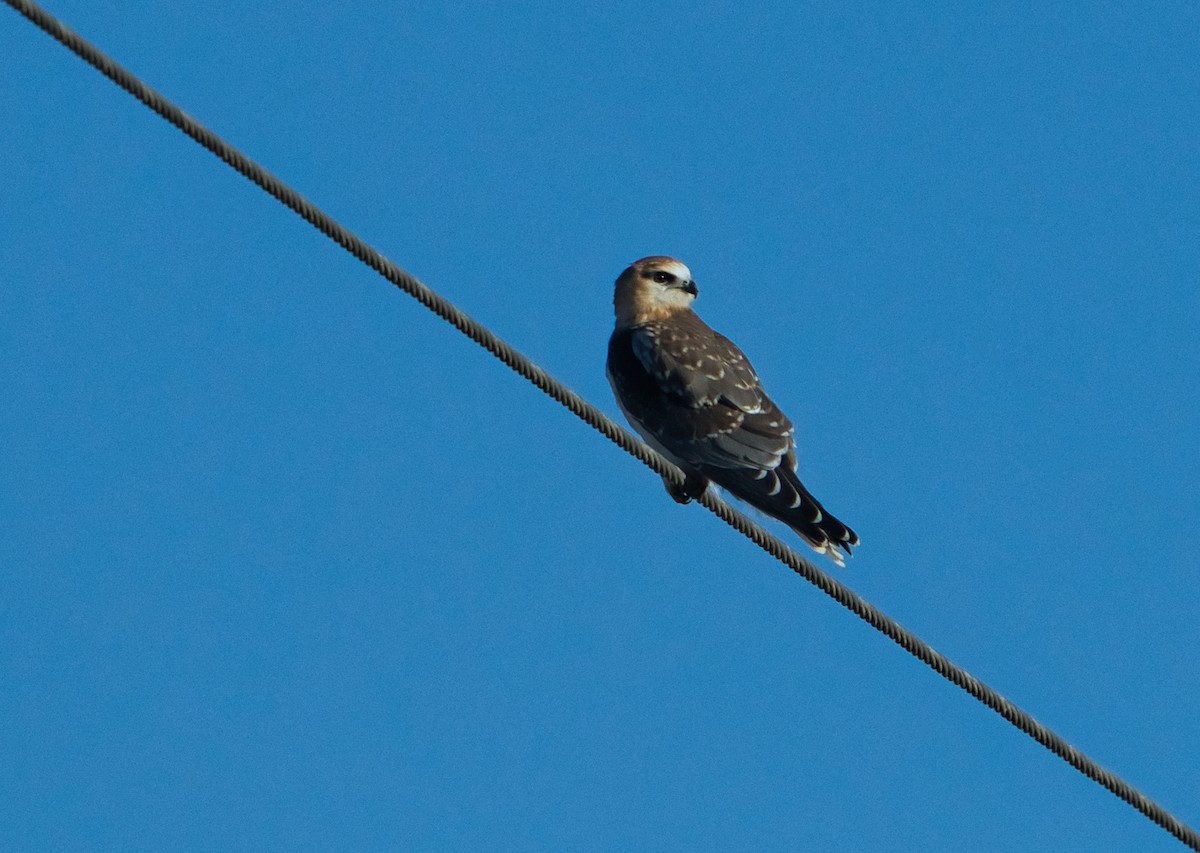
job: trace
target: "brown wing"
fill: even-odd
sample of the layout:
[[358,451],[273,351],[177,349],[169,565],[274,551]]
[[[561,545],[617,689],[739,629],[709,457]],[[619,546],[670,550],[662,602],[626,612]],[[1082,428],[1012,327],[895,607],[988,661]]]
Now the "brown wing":
[[797,478],[792,423],[766,395],[752,366],[738,347],[689,312],[672,317],[669,322],[652,323],[616,331],[609,342],[608,375],[623,409],[646,438],[680,462],[761,510],[787,523],[814,546],[841,562],[834,545],[848,551],[859,542],[856,533],[826,511]]
[[690,313],[679,315],[667,323],[651,323],[616,333],[610,348],[610,374],[615,357],[623,374],[632,375],[627,394],[622,394],[626,410],[673,455],[697,467],[775,469],[792,447],[792,424],[763,391],[752,365],[735,345]]

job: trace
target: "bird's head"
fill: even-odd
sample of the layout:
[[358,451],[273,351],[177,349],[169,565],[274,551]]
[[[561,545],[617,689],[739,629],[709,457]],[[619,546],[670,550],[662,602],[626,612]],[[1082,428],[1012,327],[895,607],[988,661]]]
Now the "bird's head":
[[698,293],[698,289],[687,266],[677,259],[663,256],[651,256],[636,261],[623,271],[616,281],[614,296],[614,304],[618,325],[629,326],[667,317],[679,312],[689,310]]

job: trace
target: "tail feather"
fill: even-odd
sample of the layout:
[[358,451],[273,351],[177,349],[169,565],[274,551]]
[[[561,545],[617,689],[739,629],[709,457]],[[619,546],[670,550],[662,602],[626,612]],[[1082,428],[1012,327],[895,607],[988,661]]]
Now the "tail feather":
[[785,523],[804,539],[816,552],[825,554],[840,566],[845,566],[842,551],[851,556],[851,549],[859,544],[859,537],[851,528],[828,512],[801,482],[795,472],[785,464],[771,471],[764,472],[745,469],[728,469],[706,468],[703,473],[727,491],[765,513]]

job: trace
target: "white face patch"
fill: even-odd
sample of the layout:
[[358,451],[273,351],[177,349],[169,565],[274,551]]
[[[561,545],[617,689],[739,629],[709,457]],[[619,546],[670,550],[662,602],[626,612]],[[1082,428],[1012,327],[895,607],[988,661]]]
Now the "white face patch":
[[656,269],[676,276],[675,282],[661,283],[645,278],[641,279],[639,288],[647,305],[663,308],[678,310],[690,308],[696,297],[678,285],[682,282],[690,281],[690,272],[687,267],[679,263],[662,264]]
[[[659,262],[645,268],[642,273],[643,289],[648,302],[664,307],[679,308],[688,308],[694,300],[694,295],[682,289],[681,285],[691,281],[691,273],[689,268],[681,262],[673,259],[664,259]],[[656,282],[646,276],[658,272],[666,273],[674,277],[671,282]]]
[[692,275],[689,268],[681,262],[673,260],[672,261],[660,264],[655,268],[674,275],[679,281],[691,281]]
[[649,304],[657,306],[681,309],[689,308],[695,297],[691,294],[681,289],[653,283],[647,294],[647,300]]

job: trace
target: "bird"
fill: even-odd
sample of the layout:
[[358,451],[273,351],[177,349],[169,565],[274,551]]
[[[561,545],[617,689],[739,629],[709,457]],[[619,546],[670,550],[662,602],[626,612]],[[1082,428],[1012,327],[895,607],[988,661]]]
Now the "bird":
[[702,497],[711,482],[760,511],[788,525],[814,549],[841,565],[860,539],[852,529],[828,512],[798,478],[794,425],[766,393],[750,361],[733,342],[707,325],[691,308],[699,290],[687,265],[668,256],[649,256],[631,263],[616,280],[614,291],[615,326],[608,347],[606,373],[620,409],[644,440],[685,474],[682,485],[663,477],[669,495],[680,504]]

